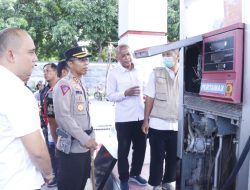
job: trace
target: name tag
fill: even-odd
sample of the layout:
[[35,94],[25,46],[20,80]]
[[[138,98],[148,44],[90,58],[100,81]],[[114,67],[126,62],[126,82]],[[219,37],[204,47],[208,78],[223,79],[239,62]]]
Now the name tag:
[[83,94],[82,91],[76,91],[76,94]]

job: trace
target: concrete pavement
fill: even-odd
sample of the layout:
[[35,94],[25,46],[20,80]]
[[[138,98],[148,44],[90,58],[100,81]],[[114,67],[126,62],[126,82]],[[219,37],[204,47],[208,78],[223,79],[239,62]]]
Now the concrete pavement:
[[[90,112],[92,124],[93,128],[94,127],[96,134],[96,139],[99,144],[101,144],[108,141],[113,141],[114,137],[111,138],[112,135],[115,135],[115,130],[114,125],[115,117],[114,104],[111,102],[103,101],[91,100],[90,105]],[[147,149],[143,168],[142,173],[141,175],[146,179],[148,179],[149,163],[149,145],[147,145]],[[131,190],[151,190],[152,188],[150,185],[141,187],[136,185],[132,183],[129,184]],[[88,180],[85,190],[90,190],[94,189],[92,187],[91,180]],[[118,177],[117,166],[115,166],[113,172],[118,181]],[[57,190],[56,186],[53,188],[43,187],[42,190]],[[131,161],[131,152],[130,150],[129,160]]]

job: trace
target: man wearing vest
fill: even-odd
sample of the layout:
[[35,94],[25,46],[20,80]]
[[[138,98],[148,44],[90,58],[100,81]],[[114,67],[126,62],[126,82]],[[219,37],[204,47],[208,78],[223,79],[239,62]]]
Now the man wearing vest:
[[[144,93],[146,97],[144,116],[144,122],[142,128],[143,132],[148,135],[151,149],[150,172],[148,183],[154,187],[153,190],[158,190],[162,189],[167,190],[174,190],[173,182],[176,180],[176,164],[177,142],[178,120],[178,70],[179,66],[178,61],[178,50],[173,50],[163,53],[163,63],[164,67],[155,68],[149,79],[147,86]],[[165,163],[164,176],[163,173],[163,163],[165,159]]]

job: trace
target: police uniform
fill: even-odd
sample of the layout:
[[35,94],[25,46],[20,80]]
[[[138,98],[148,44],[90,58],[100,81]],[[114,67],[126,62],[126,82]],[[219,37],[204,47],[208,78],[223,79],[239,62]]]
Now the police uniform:
[[[83,86],[84,82],[83,78],[80,80],[76,79],[70,72],[67,76],[60,80],[58,82],[54,89],[54,109],[58,126],[60,128],[64,129],[68,134],[72,136],[72,143],[70,153],[80,153],[89,151],[85,146],[86,142],[94,135],[93,131],[89,136],[87,133],[89,129],[91,132],[91,126],[89,112],[89,103],[88,99],[84,85]],[[60,146],[60,135],[58,138],[57,148],[60,149],[59,144]]]
[[[67,76],[58,81],[53,91],[54,110],[56,121],[61,132],[58,132],[58,140],[56,146],[58,150],[58,190],[68,190],[72,189],[77,190],[84,189],[87,180],[90,176],[90,164],[91,160],[90,155],[90,150],[86,147],[86,143],[95,136],[91,126],[89,111],[89,103],[83,78],[79,79],[74,76],[70,71]],[[72,57],[77,58],[88,57],[89,55],[86,49],[81,47],[76,47],[65,52],[66,60]],[[69,142],[67,150],[66,152],[63,146]],[[64,141],[66,137],[70,141]]]

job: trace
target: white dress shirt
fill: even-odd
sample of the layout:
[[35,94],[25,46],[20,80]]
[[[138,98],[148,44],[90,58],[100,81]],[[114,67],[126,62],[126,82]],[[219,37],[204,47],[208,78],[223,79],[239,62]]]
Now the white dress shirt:
[[[143,91],[142,93],[143,87],[143,82],[142,77],[136,68],[129,70],[125,68],[120,64],[118,64],[118,66],[110,71],[108,75],[107,82],[107,97],[109,101],[116,102],[115,113],[115,121],[118,122],[125,122],[143,120],[144,118],[144,112]],[[141,90],[141,92],[139,96],[129,96],[125,97],[124,92],[129,88],[133,87],[135,86],[140,86]]]
[[40,122],[38,106],[36,101],[32,93],[16,75],[0,65],[0,87],[1,91],[0,96],[0,190],[12,190],[16,189],[23,190],[29,190],[40,189],[44,181],[42,176],[32,161],[27,151],[22,142],[20,137],[27,135],[40,129]]
[[[169,130],[178,131],[178,122],[172,122],[157,118],[151,117],[149,123],[150,128],[151,128],[159,130]],[[155,98],[155,75],[153,71],[150,76],[146,87],[144,93],[147,97],[148,96],[152,98]],[[167,68],[166,69],[169,73],[171,78],[174,79],[175,75],[175,73],[171,70]],[[167,112],[167,109],[166,110]]]

